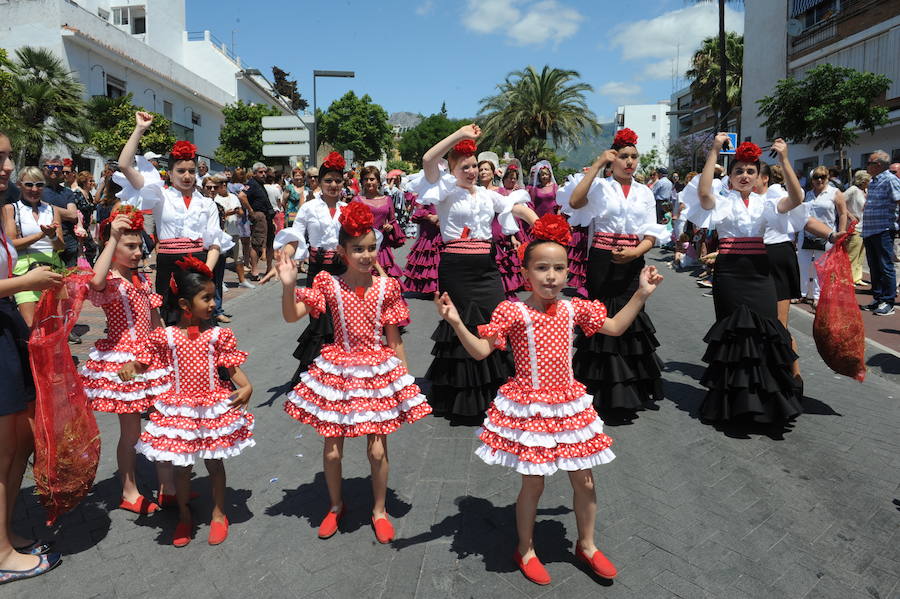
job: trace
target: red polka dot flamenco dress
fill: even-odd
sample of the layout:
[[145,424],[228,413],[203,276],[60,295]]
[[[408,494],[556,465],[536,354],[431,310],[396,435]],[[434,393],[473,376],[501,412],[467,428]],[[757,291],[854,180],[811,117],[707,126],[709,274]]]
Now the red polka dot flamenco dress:
[[135,274],[131,281],[110,273],[107,277],[106,286],[102,291],[90,291],[87,298],[95,305],[102,308],[107,318],[107,337],[96,342],[80,372],[81,382],[94,411],[122,414],[127,413],[142,413],[151,407],[156,397],[170,388],[172,377],[171,368],[154,359],[145,373],[128,382],[122,381],[117,374],[124,364],[135,361],[135,351],[142,346],[150,333],[151,322],[150,313],[161,305],[163,299],[153,291],[152,285],[143,275]]
[[316,276],[311,288],[297,289],[297,300],[306,303],[312,316],[320,316],[328,307],[334,321],[334,343],[323,346],[320,355],[303,375],[284,405],[285,411],[296,420],[311,425],[323,437],[353,437],[371,434],[391,434],[404,424],[413,422],[429,414],[431,409],[404,365],[391,349],[382,342],[383,326],[400,323],[409,318],[408,308],[402,299],[399,281],[388,277],[374,277],[372,285],[366,288],[352,289],[341,279],[323,271]]
[[488,324],[477,326],[481,338],[492,338],[496,348],[505,349],[508,340],[512,347],[516,374],[503,385],[488,409],[487,416],[478,434],[482,443],[475,453],[487,463],[504,465],[526,475],[550,475],[558,470],[575,471],[610,462],[616,456],[609,448],[614,441],[603,432],[603,423],[594,409],[591,396],[586,394],[584,385],[573,379],[571,355],[574,326],[579,325],[589,337],[601,329],[606,318],[606,308],[600,301],[557,301],[545,312],[538,311],[522,302],[502,302],[494,311]]
[[252,437],[253,416],[245,410],[231,407],[233,388],[231,384],[220,379],[216,368],[240,366],[246,359],[247,354],[237,349],[236,340],[231,329],[215,327],[189,335],[175,326],[155,329],[150,335],[144,349],[138,352],[137,359],[143,363],[156,359],[172,367],[174,372],[171,389],[157,398],[150,419],[136,446],[137,451],[153,461],[171,462],[177,466],[189,466],[202,459],[222,459],[235,456],[256,444]]

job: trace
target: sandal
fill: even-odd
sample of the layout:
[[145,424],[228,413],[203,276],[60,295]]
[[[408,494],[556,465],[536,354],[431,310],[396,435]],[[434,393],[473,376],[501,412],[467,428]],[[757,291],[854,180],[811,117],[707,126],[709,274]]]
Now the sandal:
[[50,553],[54,542],[47,542],[37,539],[30,544],[19,547],[14,547],[14,550],[21,554],[38,555],[44,555]]
[[61,563],[62,557],[60,553],[49,553],[51,554],[40,555],[38,565],[32,569],[20,571],[16,570],[0,570],[0,584],[4,584],[16,581],[35,577],[47,573]]

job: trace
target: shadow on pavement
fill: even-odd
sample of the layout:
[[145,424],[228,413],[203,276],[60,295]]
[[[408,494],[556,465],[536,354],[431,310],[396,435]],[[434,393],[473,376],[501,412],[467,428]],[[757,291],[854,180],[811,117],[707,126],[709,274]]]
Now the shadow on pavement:
[[[286,516],[306,519],[312,529],[317,529],[329,508],[329,502],[324,473],[317,472],[313,481],[301,485],[296,489],[284,489],[282,500],[266,509],[265,513],[269,516]],[[365,526],[371,526],[372,487],[370,477],[344,478],[342,488],[345,512],[339,523],[339,531],[344,532],[353,532]],[[389,487],[387,491],[386,510],[390,518],[401,518],[409,512],[412,506],[399,498],[393,489]]]
[[265,407],[270,407],[274,405],[276,399],[280,397],[285,396],[293,389],[293,385],[289,381],[280,385],[271,387],[265,391],[271,394],[268,400],[262,402],[257,405],[256,408]]
[[886,374],[900,374],[900,358],[892,354],[883,352],[871,356],[866,363],[870,368],[877,368]]

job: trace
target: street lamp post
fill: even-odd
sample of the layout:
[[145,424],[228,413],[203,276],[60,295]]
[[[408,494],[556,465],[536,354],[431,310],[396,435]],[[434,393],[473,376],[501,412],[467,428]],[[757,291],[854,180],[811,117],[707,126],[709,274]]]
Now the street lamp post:
[[153,112],[156,112],[156,91],[151,88],[146,88],[143,93],[147,95],[147,92],[151,92],[153,100]]
[[323,77],[346,78],[355,78],[355,72],[351,71],[341,71],[313,70],[313,124],[310,136],[311,149],[310,150],[311,155],[310,159],[313,164],[317,164],[317,118],[316,85],[316,77]]

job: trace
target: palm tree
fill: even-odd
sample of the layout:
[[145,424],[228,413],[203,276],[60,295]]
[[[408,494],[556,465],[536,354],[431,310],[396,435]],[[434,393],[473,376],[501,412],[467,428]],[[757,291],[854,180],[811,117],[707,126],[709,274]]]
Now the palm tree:
[[514,153],[519,154],[530,140],[535,139],[545,144],[551,138],[558,143],[578,144],[586,130],[596,133],[600,131],[594,113],[588,109],[585,94],[594,90],[590,84],[575,81],[581,77],[577,71],[552,68],[545,65],[539,74],[532,65],[523,70],[509,73],[504,82],[498,85],[498,94],[481,99],[479,114],[484,132],[484,144],[495,146],[511,146]]
[[64,145],[71,148],[82,148],[90,130],[86,104],[83,99],[84,87],[52,52],[44,48],[23,47],[16,50],[11,67],[13,77],[11,94],[15,102],[9,107],[13,111],[15,147],[19,148],[19,163],[26,165],[35,165],[39,161],[45,145]]
[[685,75],[692,79],[691,88],[693,97],[711,106],[720,116],[734,109],[738,135],[740,139],[740,115],[743,68],[743,36],[727,31],[725,45],[727,70],[725,76],[726,89],[724,106],[722,103],[720,91],[721,73],[719,58],[719,41],[717,37],[707,37],[692,58],[691,67]]

